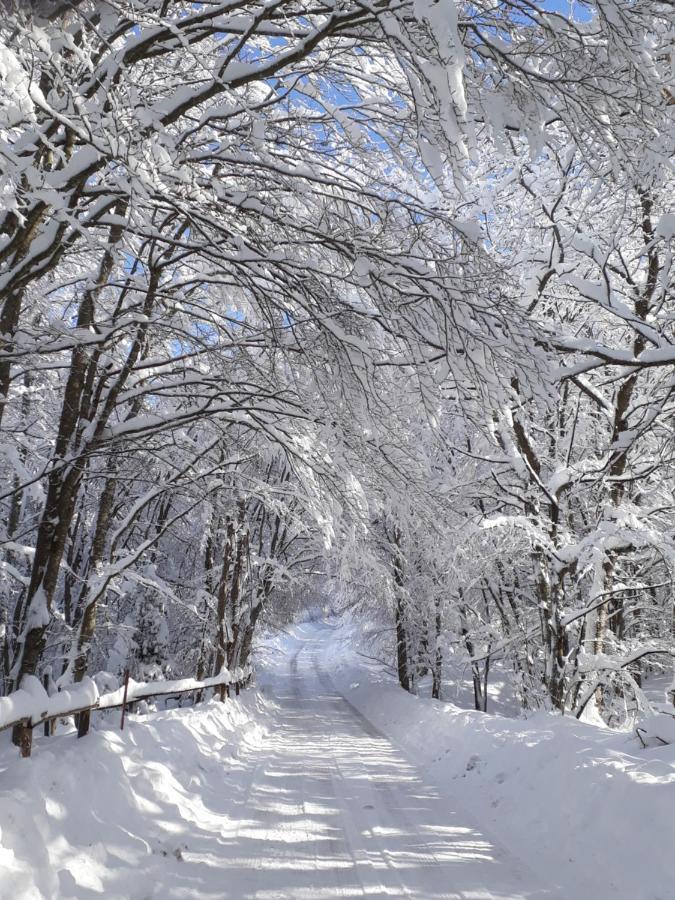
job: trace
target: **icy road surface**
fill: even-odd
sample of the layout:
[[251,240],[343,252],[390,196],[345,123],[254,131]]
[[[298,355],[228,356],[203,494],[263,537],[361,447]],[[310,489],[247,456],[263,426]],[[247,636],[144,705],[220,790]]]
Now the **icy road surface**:
[[280,665],[271,684],[281,712],[278,730],[273,734],[253,782],[249,800],[250,820],[240,832],[242,863],[251,865],[251,873],[238,872],[239,888],[227,896],[313,900],[324,898],[470,898],[476,900],[559,897],[552,891],[533,884],[534,879],[474,827],[425,781],[422,774],[337,691],[321,665],[322,632],[314,626],[307,629],[308,640],[294,651],[286,674]]

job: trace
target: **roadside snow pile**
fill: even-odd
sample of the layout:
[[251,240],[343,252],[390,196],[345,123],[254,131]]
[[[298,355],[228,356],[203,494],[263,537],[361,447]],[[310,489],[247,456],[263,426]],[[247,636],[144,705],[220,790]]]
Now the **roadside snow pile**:
[[24,900],[102,896],[112,900],[195,896],[195,883],[213,890],[203,896],[222,896],[222,857],[236,837],[237,811],[244,803],[257,749],[263,744],[270,710],[252,690],[224,703],[214,700],[191,709],[179,709],[128,718],[124,732],[104,726],[80,741],[68,734],[47,739],[36,736],[36,749],[32,760],[21,760],[7,733],[0,735],[0,897]]
[[350,651],[355,639],[352,626],[345,625],[324,636],[322,665],[349,702],[407,754],[449,797],[456,798],[489,833],[537,870],[564,885],[571,900],[673,900],[675,879],[675,858],[672,851],[673,804],[675,797],[675,746],[642,747],[635,733],[624,733],[543,712],[524,720],[480,713],[430,699],[414,697],[402,691],[392,677]]

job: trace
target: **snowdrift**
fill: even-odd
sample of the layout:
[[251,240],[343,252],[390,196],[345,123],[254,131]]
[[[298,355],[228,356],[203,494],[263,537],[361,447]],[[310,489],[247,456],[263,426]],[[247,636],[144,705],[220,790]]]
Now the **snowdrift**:
[[171,897],[194,897],[197,883],[204,896],[222,896],[222,856],[236,839],[237,818],[232,813],[245,799],[250,757],[263,742],[269,713],[257,692],[251,691],[223,704],[215,700],[190,708],[130,717],[123,733],[118,730],[118,718],[76,742],[69,734],[39,740],[39,752],[30,760],[20,759],[6,732],[0,740],[0,899],[29,900],[98,896],[111,900],[142,900],[158,896],[159,884],[172,884]]

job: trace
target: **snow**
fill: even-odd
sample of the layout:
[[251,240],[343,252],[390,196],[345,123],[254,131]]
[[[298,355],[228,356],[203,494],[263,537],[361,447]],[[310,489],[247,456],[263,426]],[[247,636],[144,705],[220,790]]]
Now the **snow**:
[[0,41],[0,79],[3,83],[4,98],[2,111],[0,115],[0,127],[11,128],[31,117],[34,111],[34,105],[30,95],[30,80],[21,63],[15,54],[5,43]]
[[656,228],[656,233],[668,240],[675,236],[675,213],[670,212],[668,213],[664,213],[660,218]]
[[58,170],[49,174],[46,178],[47,183],[54,188],[63,188],[76,179],[84,173],[94,168],[98,162],[99,158],[99,153],[96,148],[90,145],[86,145],[78,150],[66,164]]
[[[124,687],[100,695],[95,678],[86,677],[80,682],[49,696],[36,676],[28,675],[23,677],[20,689],[0,699],[0,730],[21,719],[31,719],[34,724],[46,719],[92,706],[102,710],[122,705],[124,696]],[[188,678],[165,681],[141,682],[130,679],[127,690],[127,702],[150,698],[158,693],[167,694],[199,690],[243,680],[250,674],[250,666],[245,668],[237,667],[231,673],[224,669],[220,674],[200,681],[193,678]]]
[[48,697],[38,679],[33,676],[26,676],[23,680],[21,689],[5,697],[0,697],[0,728],[4,728],[8,723],[30,717],[48,703]]
[[663,712],[646,717],[640,721],[637,731],[642,742],[654,746],[662,745],[666,743],[671,744],[675,743],[675,710],[671,710],[670,714]]
[[3,867],[3,894],[21,900],[64,897],[149,898],[293,898],[299,900],[345,897],[473,898],[479,900],[561,900],[555,892],[537,885],[529,870],[483,834],[464,812],[455,810],[393,743],[371,726],[332,687],[325,673],[315,669],[311,642],[289,640],[285,654],[268,664],[263,693],[247,692],[238,700],[130,718],[128,730],[102,729],[77,742],[71,735],[41,740],[31,762],[17,760],[8,749],[0,794],[0,857]]
[[47,739],[36,734],[33,758],[20,760],[6,733],[0,746],[0,895],[23,900],[104,896],[112,900],[158,898],[293,898],[382,897],[559,900],[665,900],[671,896],[675,869],[670,838],[675,751],[671,746],[641,746],[636,736],[541,712],[525,720],[481,713],[404,693],[378,663],[367,662],[354,651],[359,639],[371,642],[361,624],[309,621],[269,640],[257,651],[261,686],[225,703],[212,700],[196,707],[130,716],[124,733],[103,712],[83,741],[68,733]]
[[222,862],[241,824],[234,812],[244,806],[251,771],[248,760],[264,739],[266,710],[254,693],[223,703],[213,701],[194,709],[173,710],[142,717],[130,716],[123,732],[114,727],[93,731],[80,742],[70,734],[37,740],[32,760],[20,760],[6,742],[0,751],[0,897],[15,900],[34,900],[106,896],[106,900],[237,896],[225,893]]
[[667,240],[669,240],[673,237],[675,237],[675,213],[664,213],[659,220],[656,229],[656,233]]
[[[671,897],[675,870],[671,844],[672,798],[675,787],[675,746],[651,746],[644,750],[634,732],[620,732],[542,711],[524,720],[476,712],[447,703],[405,694],[383,670],[353,653],[354,627],[347,624],[333,630],[320,625],[302,627],[319,633],[323,663],[341,692],[366,718],[404,750],[433,781],[451,794],[454,803],[468,806],[483,828],[543,876],[555,879],[564,897],[600,900],[664,900]],[[675,735],[670,717],[660,715],[646,724]]]

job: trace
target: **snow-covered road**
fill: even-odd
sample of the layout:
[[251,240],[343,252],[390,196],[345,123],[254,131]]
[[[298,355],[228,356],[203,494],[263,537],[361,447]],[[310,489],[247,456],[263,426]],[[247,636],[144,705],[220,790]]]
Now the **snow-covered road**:
[[265,649],[260,672],[263,695],[247,690],[237,702],[209,704],[131,717],[123,733],[114,718],[102,723],[80,742],[71,733],[47,739],[38,736],[32,760],[20,760],[7,739],[0,749],[0,900],[240,900],[328,900],[332,898],[471,898],[475,900],[561,900],[555,890],[537,883],[534,876],[476,828],[467,813],[459,812],[453,795],[444,795],[427,780],[423,771],[349,703],[357,694],[327,661],[336,646],[329,625],[316,623],[298,626],[292,635]]
[[322,629],[312,627],[293,653],[286,673],[280,664],[269,684],[279,706],[279,727],[272,736],[250,787],[247,821],[238,832],[241,868],[234,896],[250,898],[305,898],[410,897],[428,900],[435,898],[554,898],[555,893],[532,884],[534,879],[496,847],[426,781],[421,773],[337,691],[322,664]]
[[290,633],[270,635],[257,651],[258,690],[246,691],[236,700],[130,715],[122,732],[117,715],[101,715],[87,737],[79,742],[70,730],[48,739],[36,733],[31,760],[21,760],[7,733],[0,734],[0,900],[328,900],[332,898],[467,898],[487,900],[672,900],[673,869],[671,831],[673,770],[672,747],[637,751],[628,735],[540,712],[526,720],[487,715],[403,692],[381,665],[358,654],[357,623],[318,622],[295,624]]

